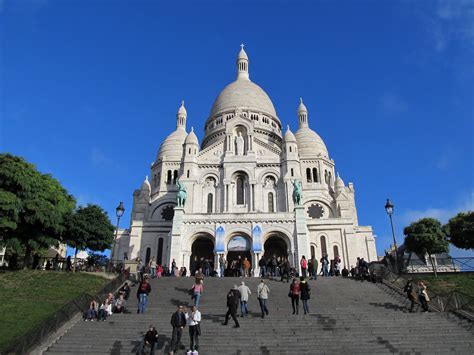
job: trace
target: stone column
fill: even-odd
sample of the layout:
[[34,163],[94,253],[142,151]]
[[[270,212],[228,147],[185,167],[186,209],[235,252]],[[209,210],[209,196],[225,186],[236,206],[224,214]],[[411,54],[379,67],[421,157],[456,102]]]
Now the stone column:
[[296,232],[296,242],[297,254],[296,252],[297,259],[296,266],[299,271],[299,261],[304,254],[307,259],[310,254],[309,240],[307,227],[305,214],[305,210],[304,206],[295,206]]
[[174,214],[169,251],[169,255],[168,262],[170,268],[171,268],[171,264],[174,257],[178,268],[181,261],[182,261],[181,254],[181,240],[182,228],[184,213],[184,209],[180,207],[174,207]]

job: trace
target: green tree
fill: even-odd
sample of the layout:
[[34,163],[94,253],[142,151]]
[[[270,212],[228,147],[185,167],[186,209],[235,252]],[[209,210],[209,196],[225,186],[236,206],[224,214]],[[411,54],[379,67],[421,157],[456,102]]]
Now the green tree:
[[450,219],[447,225],[445,225],[445,229],[448,235],[448,240],[455,246],[462,249],[474,249],[474,211],[469,211],[465,213],[462,212]]
[[75,208],[75,199],[63,188],[59,182],[50,175],[40,173],[35,166],[27,162],[22,158],[7,154],[0,154],[0,229],[3,240],[17,239],[25,248],[25,267],[28,265],[32,250],[39,248],[46,248],[58,244],[65,227],[65,216]]
[[408,251],[413,252],[423,259],[424,259],[426,254],[428,254],[435,276],[438,276],[431,255],[448,251],[448,244],[447,237],[440,222],[438,220],[431,218],[425,218],[412,223],[407,227],[404,228],[405,240],[405,245]]
[[91,204],[85,207],[80,206],[72,213],[67,217],[66,228],[63,234],[63,239],[67,244],[75,249],[75,258],[79,250],[90,249],[96,251],[103,251],[110,247],[114,239],[114,227],[111,223],[105,211],[99,206]]

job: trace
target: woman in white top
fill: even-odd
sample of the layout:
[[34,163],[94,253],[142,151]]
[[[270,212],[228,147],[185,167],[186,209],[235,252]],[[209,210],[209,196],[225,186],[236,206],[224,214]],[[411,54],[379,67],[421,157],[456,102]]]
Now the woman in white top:
[[185,314],[187,321],[189,329],[190,345],[190,351],[198,351],[199,343],[199,337],[201,333],[200,325],[201,319],[201,314],[199,310],[198,310],[196,306],[192,306],[191,312]]

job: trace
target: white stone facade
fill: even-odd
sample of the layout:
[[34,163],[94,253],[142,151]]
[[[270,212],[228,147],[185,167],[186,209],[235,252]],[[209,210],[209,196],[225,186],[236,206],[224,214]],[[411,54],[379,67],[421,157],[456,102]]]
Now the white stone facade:
[[[130,229],[120,230],[113,259],[155,257],[164,265],[169,265],[174,258],[179,266],[189,267],[191,255],[200,256],[205,250],[192,249],[195,240],[208,240],[208,255],[213,255],[215,262],[220,252],[226,254],[229,241],[237,235],[248,241],[247,253],[255,270],[258,258],[268,249],[288,257],[291,263],[296,265],[303,254],[308,258],[314,254],[318,260],[325,251],[331,260],[337,252],[345,266],[354,265],[358,256],[370,261],[377,261],[375,242],[371,227],[358,226],[353,183],[346,185],[336,173],[334,164],[323,141],[318,134],[309,128],[308,111],[301,100],[297,110],[299,126],[294,135],[288,127],[283,135],[281,122],[268,95],[249,78],[248,58],[242,47],[237,60],[237,79],[221,92],[214,103],[205,125],[205,134],[201,147],[193,130],[186,132],[187,113],[183,102],[177,113],[177,128],[165,139],[151,168],[151,179],[146,178],[140,188],[134,192],[134,201]],[[183,209],[176,207],[176,178],[187,188],[187,200]],[[302,205],[296,208],[292,197],[294,180],[302,181]],[[216,241],[216,230],[223,227],[222,237]],[[262,234],[255,238],[256,226]]]

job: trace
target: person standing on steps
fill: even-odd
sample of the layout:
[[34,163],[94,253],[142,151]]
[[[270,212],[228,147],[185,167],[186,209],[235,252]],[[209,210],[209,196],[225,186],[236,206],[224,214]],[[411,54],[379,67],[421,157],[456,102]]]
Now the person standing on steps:
[[265,283],[264,279],[261,279],[261,281],[257,288],[257,297],[259,301],[261,312],[261,318],[264,318],[266,314],[268,317],[269,313],[268,308],[267,309],[266,303],[268,299],[268,294],[270,293],[270,289],[269,288]]
[[324,254],[320,260],[320,262],[322,266],[322,270],[323,277],[328,277],[329,275],[329,263],[327,254]]
[[416,294],[414,290],[413,285],[411,280],[408,280],[406,285],[405,286],[403,291],[406,293],[407,297],[407,299],[411,301],[410,312],[412,313],[414,309],[414,307],[416,300]]
[[286,278],[286,282],[289,283],[291,265],[290,264],[288,260],[289,259],[284,259],[281,265],[281,273],[280,271],[281,276],[281,280],[279,281],[283,282],[284,278]]
[[202,279],[196,279],[196,280],[192,288],[193,292],[192,298],[193,298],[195,307],[199,308],[200,299],[202,295],[203,291],[203,286]]
[[265,278],[267,273],[266,266],[266,262],[263,255],[262,256],[259,261],[260,273],[259,277],[264,278]]
[[304,314],[309,314],[308,301],[310,298],[310,292],[311,288],[309,284],[306,281],[304,277],[300,277],[300,297],[302,301],[303,304]]
[[246,283],[242,281],[241,286],[238,287],[241,296],[240,303],[241,317],[243,317],[249,313],[248,311],[247,302],[248,304],[249,295],[251,295],[251,291],[247,285],[244,284]]
[[317,260],[314,255],[313,255],[311,259],[311,266],[310,273],[311,279],[317,280],[317,274],[318,264]]
[[185,314],[187,321],[189,331],[190,343],[190,348],[188,354],[198,350],[199,346],[199,337],[201,334],[200,321],[201,323],[201,314],[197,307],[193,306],[190,312]]
[[230,290],[227,295],[227,304],[228,310],[225,316],[225,321],[224,319],[223,325],[227,325],[230,316],[233,319],[235,324],[235,328],[239,328],[240,326],[236,316],[236,314],[239,304],[241,297],[240,293],[237,287],[237,285],[234,285],[233,289]]
[[157,264],[155,258],[156,257],[152,257],[152,258],[149,262],[149,267],[152,280],[153,279],[156,277],[156,272]]
[[299,306],[300,288],[300,284],[296,278],[294,278],[290,286],[289,296],[291,299],[292,306],[293,310],[293,315],[298,314],[299,310]]
[[418,297],[422,307],[424,313],[430,312],[429,311],[428,303],[430,300],[427,292],[427,288],[423,281],[419,281],[418,284]]
[[244,275],[242,276],[247,277],[251,276],[249,272],[251,265],[248,259],[245,257],[243,261],[243,265]]
[[241,256],[239,254],[237,262],[238,271],[238,275],[239,277],[243,277],[244,276],[243,271],[243,261]]
[[199,268],[195,273],[195,282],[198,283],[198,282],[203,283],[204,276],[201,268]]
[[170,355],[174,355],[174,353],[178,351],[179,344],[181,340],[183,330],[186,325],[186,321],[185,310],[183,306],[179,306],[177,310],[171,317],[172,333],[172,337],[170,347]]
[[307,274],[307,261],[304,255],[303,255],[300,261],[301,273],[302,277],[306,278]]
[[225,254],[221,254],[219,258],[220,277],[224,277],[226,262],[224,255]]
[[144,277],[143,281],[139,284],[137,291],[138,306],[137,313],[144,313],[147,305],[148,296],[151,291],[151,287],[149,283],[148,282],[148,276],[144,276]]

